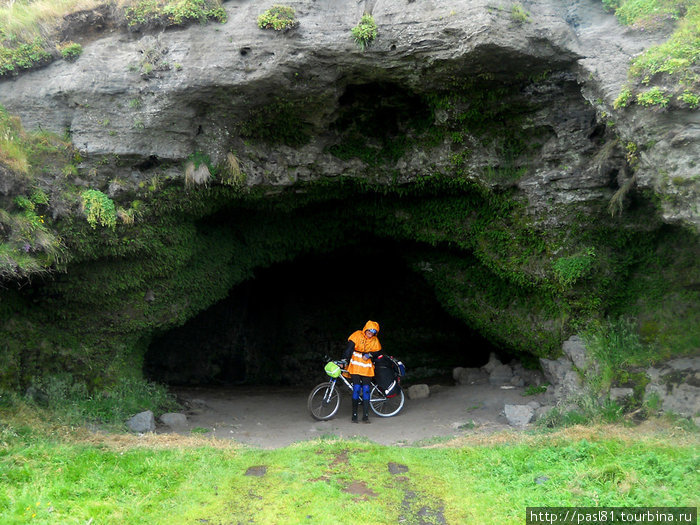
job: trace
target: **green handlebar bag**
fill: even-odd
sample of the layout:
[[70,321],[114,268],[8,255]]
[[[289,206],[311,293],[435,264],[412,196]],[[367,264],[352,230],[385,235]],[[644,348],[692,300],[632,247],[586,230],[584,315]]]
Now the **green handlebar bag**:
[[333,378],[338,378],[341,374],[341,369],[338,365],[333,362],[328,362],[325,367],[324,369],[329,376]]

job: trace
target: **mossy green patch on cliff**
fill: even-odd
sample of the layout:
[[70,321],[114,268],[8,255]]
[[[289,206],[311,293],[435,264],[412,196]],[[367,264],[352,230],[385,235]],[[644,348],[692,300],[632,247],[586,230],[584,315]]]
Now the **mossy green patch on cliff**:
[[[166,185],[154,193],[144,188],[138,218],[133,224],[118,223],[114,229],[94,229],[83,219],[62,220],[56,225],[72,256],[68,271],[24,289],[0,291],[8,312],[1,327],[2,384],[7,387],[27,386],[43,375],[68,372],[97,390],[125,375],[140,374],[142,358],[152,336],[182,324],[222,298],[257,269],[310,253],[324,253],[367,237],[408,241],[416,246],[405,254],[434,289],[444,308],[496,344],[522,354],[549,356],[556,354],[564,338],[604,315],[639,314],[650,340],[670,354],[686,353],[698,334],[690,315],[676,317],[672,335],[661,320],[666,315],[658,303],[675,297],[675,307],[697,312],[698,294],[683,287],[695,280],[691,251],[682,256],[695,237],[672,229],[654,234],[614,228],[605,210],[596,218],[565,235],[537,228],[522,215],[522,206],[508,192],[489,190],[465,179],[437,175],[412,186],[385,186],[344,178],[301,186],[272,198],[255,192],[244,194],[228,186],[186,188],[179,185]],[[580,254],[596,253],[582,267],[558,268],[552,261],[577,261]],[[681,281],[656,277],[656,271],[666,276],[678,271],[686,276]],[[671,244],[682,247],[674,260]]]
[[239,126],[239,132],[242,137],[274,145],[283,144],[292,147],[297,147],[306,144],[311,138],[311,126],[307,121],[308,112],[305,108],[313,101],[309,98],[298,101],[293,101],[277,98],[267,105],[251,109],[247,120]]
[[[690,0],[682,0],[675,2],[659,2],[655,0],[619,0],[615,2],[604,1],[610,10],[614,11],[620,23],[642,31],[656,31],[663,30],[670,34],[669,38],[663,43],[653,46],[632,60],[629,71],[630,83],[625,87],[615,103],[616,108],[626,107],[631,101],[630,96],[633,90],[637,97],[637,101],[640,105],[648,107],[666,107],[669,103],[691,109],[698,108],[694,98],[699,96],[697,66],[700,59],[700,5]],[[668,96],[661,95],[662,86],[670,87]],[[651,90],[646,87],[653,85]]]
[[[71,15],[79,8],[83,13],[95,10],[103,24],[117,23],[110,20],[123,20],[128,28],[135,31],[164,27],[183,26],[194,22],[205,23],[210,20],[225,23],[227,16],[220,0],[125,0],[111,6],[120,16],[107,16],[99,11],[105,7],[103,2],[92,0],[80,3],[48,0],[38,0],[31,2],[10,2],[0,8],[0,77],[16,75],[24,71],[39,68],[61,58],[70,61],[76,60],[82,51],[79,45],[66,40],[73,36],[71,32],[80,32],[83,27],[70,28]],[[68,19],[68,27],[62,26]]]
[[4,108],[0,107],[0,174],[6,187],[6,196],[0,196],[0,279],[30,278],[61,266],[67,257],[61,238],[57,233],[50,212],[50,184],[46,181],[61,174],[60,168],[73,160],[74,152],[69,142],[49,133],[39,132],[28,133],[23,130],[18,119],[9,116]]
[[181,26],[193,22],[205,23],[209,20],[226,21],[226,12],[221,6],[221,0],[170,0],[166,1],[138,0],[123,8],[128,27],[135,30],[156,27]]
[[537,137],[521,125],[525,115],[535,110],[518,96],[523,82],[517,81],[509,85],[493,85],[486,80],[466,81],[454,78],[450,89],[419,94],[413,93],[391,83],[374,83],[350,85],[339,101],[340,109],[332,127],[336,142],[328,148],[329,152],[342,160],[359,159],[367,166],[367,173],[376,178],[381,174],[392,179],[396,163],[409,151],[421,150],[428,152],[434,148],[449,145],[449,166],[440,168],[463,176],[467,161],[477,148],[483,151],[491,151],[501,159],[498,166],[491,167],[488,173],[495,182],[512,183],[525,172],[526,157],[539,147]]

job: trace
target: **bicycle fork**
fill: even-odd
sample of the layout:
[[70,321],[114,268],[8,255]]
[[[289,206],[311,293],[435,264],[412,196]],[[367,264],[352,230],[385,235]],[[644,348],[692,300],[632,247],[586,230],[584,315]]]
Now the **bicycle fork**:
[[330,388],[327,389],[324,395],[323,402],[324,404],[328,404],[330,401],[333,395],[336,385],[336,379],[331,379],[330,382]]

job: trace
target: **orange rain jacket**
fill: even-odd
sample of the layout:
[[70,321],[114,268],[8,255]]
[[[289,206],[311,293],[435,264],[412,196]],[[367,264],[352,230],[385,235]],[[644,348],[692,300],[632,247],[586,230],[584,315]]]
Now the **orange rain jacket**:
[[369,320],[365,325],[363,329],[355,331],[349,336],[348,341],[354,343],[354,350],[349,364],[346,370],[351,374],[372,377],[374,376],[374,366],[371,359],[364,359],[363,354],[368,353],[379,352],[382,347],[376,335],[370,338],[366,337],[364,332],[369,329],[375,329],[379,333],[379,323]]

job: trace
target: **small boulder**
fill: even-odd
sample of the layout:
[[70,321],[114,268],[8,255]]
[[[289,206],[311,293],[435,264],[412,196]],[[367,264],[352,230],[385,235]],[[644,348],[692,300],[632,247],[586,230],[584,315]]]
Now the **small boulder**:
[[532,406],[526,405],[505,405],[504,410],[506,419],[511,426],[520,428],[524,427],[532,421],[535,411]]
[[421,399],[428,398],[430,394],[430,390],[428,384],[417,384],[409,387],[408,390],[408,395],[409,399]]
[[544,376],[549,383],[553,385],[556,385],[562,382],[566,374],[572,370],[572,362],[568,359],[562,356],[555,360],[540,358],[540,362]]
[[159,418],[160,422],[166,426],[173,429],[177,429],[186,428],[188,424],[186,415],[181,413],[163,413]]
[[459,368],[459,372],[455,378],[458,384],[463,385],[477,384],[484,383],[488,380],[488,373],[481,368]]
[[574,366],[580,370],[585,370],[589,365],[588,351],[583,340],[579,336],[575,335],[563,342],[562,349],[565,354],[572,362]]
[[517,375],[513,375],[510,381],[510,384],[517,387],[521,387],[525,386],[525,382],[523,378],[521,376]]
[[503,363],[498,359],[494,353],[491,353],[489,359],[488,363],[482,367],[486,372],[490,374],[495,368],[502,365]]
[[501,364],[495,367],[491,372],[489,376],[489,383],[493,385],[505,385],[510,384],[513,376],[512,370],[510,366]]
[[610,389],[609,396],[610,400],[615,401],[623,400],[623,399],[632,397],[634,392],[632,388],[626,388],[614,387]]
[[517,374],[524,379],[525,385],[531,386],[529,385],[540,386],[546,382],[544,375],[540,370],[523,369]]
[[127,427],[133,432],[138,433],[154,432],[156,427],[154,415],[152,411],[148,410],[132,416],[126,423]]

